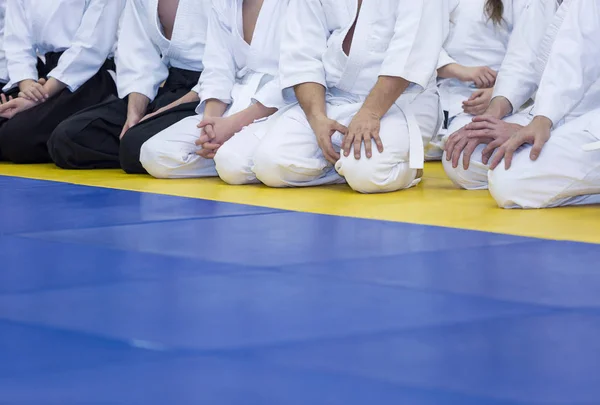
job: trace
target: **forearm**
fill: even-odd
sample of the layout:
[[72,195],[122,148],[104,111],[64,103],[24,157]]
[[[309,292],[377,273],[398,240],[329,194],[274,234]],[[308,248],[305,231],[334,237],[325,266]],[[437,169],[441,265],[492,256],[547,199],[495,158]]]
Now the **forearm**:
[[204,117],[222,117],[224,114],[228,106],[227,104],[219,100],[215,99],[208,99],[206,103],[204,111]]
[[462,66],[456,63],[450,63],[438,69],[437,70],[437,76],[440,78],[459,78],[459,71]]
[[300,105],[310,122],[314,117],[326,116],[325,87],[317,83],[311,83],[304,83],[294,87],[294,91]]
[[43,86],[45,92],[50,98],[56,95],[66,88],[66,84],[63,83],[59,81],[54,78],[49,78]]
[[128,117],[137,117],[141,118],[145,115],[150,101],[149,98],[142,94],[136,92],[129,94],[128,99]]
[[501,96],[497,96],[492,99],[488,107],[483,115],[489,115],[494,117],[498,119],[502,119],[513,112],[513,107],[510,102],[507,98]]
[[239,130],[251,124],[255,121],[272,115],[278,110],[275,108],[269,108],[258,102],[253,104],[249,107],[229,117],[234,120],[239,128]]
[[406,80],[400,77],[384,76],[380,76],[376,84],[365,101],[362,108],[380,118],[382,118],[389,110],[392,106],[408,87],[410,83]]
[[164,110],[168,110],[177,106],[188,103],[199,102],[199,98],[198,93],[197,93],[193,91],[188,92],[188,93],[177,100],[176,100],[164,107]]

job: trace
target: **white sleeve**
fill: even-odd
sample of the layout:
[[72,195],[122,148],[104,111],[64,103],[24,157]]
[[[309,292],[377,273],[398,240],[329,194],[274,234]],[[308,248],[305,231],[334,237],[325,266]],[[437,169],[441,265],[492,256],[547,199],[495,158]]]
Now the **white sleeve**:
[[438,61],[437,69],[439,69],[450,64],[457,63],[448,53],[445,48],[448,41],[449,41],[450,29],[449,29],[453,12],[455,11],[459,4],[459,0],[447,0],[442,2],[443,7],[448,7],[444,11],[444,34],[445,38],[443,46],[439,56]]
[[6,90],[15,87],[20,82],[27,79],[38,80],[37,61],[37,56],[32,37],[30,23],[26,17],[26,13],[22,0],[8,0],[7,5],[5,21],[5,31],[4,44],[7,61],[7,67],[10,80],[5,89]]
[[168,68],[161,58],[161,51],[152,40],[147,30],[146,11],[140,0],[127,0],[122,19],[116,51],[117,83],[119,97],[124,98],[132,93],[141,93],[153,101],[161,85],[168,78]]
[[208,29],[206,46],[203,61],[204,65],[204,69],[200,77],[198,86],[193,89],[198,92],[201,102],[201,107],[208,99],[216,99],[228,104],[232,103],[231,93],[236,81],[236,74],[237,70],[234,57],[232,27],[231,16],[233,12],[230,7],[226,6],[222,0],[213,0],[213,5],[209,17]]
[[117,37],[117,31],[121,14],[123,10],[124,0],[90,0],[89,4],[85,11],[80,24],[71,45],[61,56],[56,67],[47,75],[67,85],[68,89],[74,92],[97,73],[113,50]]
[[511,34],[507,52],[500,68],[494,88],[493,97],[503,96],[511,103],[514,112],[526,103],[534,94],[538,87],[540,79],[536,66],[539,50],[547,30],[553,19],[556,9],[556,0],[533,0],[526,7],[521,18],[519,18]]
[[266,107],[279,109],[285,106],[287,103],[283,96],[283,93],[281,89],[280,81],[280,77],[275,77],[270,81],[265,84],[260,90],[259,89],[254,97],[255,101],[259,102]]
[[600,36],[600,3],[596,0],[577,0],[571,5],[554,43],[544,72],[541,81],[532,113],[536,116],[544,116],[548,118],[556,125],[579,103],[590,86],[600,78],[600,48],[597,43]]
[[287,90],[299,84],[312,82],[320,84],[326,87],[326,74],[322,60],[322,56],[327,49],[327,41],[331,33],[327,26],[325,14],[322,4],[319,0],[290,0],[286,16],[286,27],[282,38],[280,62],[280,82],[282,89]]
[[439,69],[450,64],[454,64],[457,63],[447,52],[446,50],[442,48],[438,60],[437,69]]
[[443,43],[448,35],[444,28],[448,25],[449,14],[437,1],[421,0],[400,0],[396,14],[397,19],[393,37],[389,46],[379,76],[387,76],[400,77],[423,88],[427,87],[431,79],[436,73],[436,69]]

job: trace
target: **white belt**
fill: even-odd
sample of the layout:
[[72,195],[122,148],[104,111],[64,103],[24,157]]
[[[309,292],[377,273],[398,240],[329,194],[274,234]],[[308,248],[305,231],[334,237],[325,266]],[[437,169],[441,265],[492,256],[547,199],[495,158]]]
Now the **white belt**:
[[600,150],[600,141],[596,141],[598,142],[594,142],[583,145],[582,148],[585,151],[595,151]]
[[420,128],[417,120],[413,113],[410,103],[414,100],[399,100],[396,104],[404,115],[407,123],[409,139],[409,169],[423,169],[425,159],[424,146],[421,129]]

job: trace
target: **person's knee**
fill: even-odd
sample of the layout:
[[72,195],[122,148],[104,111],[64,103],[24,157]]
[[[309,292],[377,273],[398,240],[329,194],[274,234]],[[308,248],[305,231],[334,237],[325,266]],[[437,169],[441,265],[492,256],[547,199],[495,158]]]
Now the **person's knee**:
[[173,172],[182,165],[181,159],[177,159],[165,142],[155,138],[152,138],[148,140],[141,146],[139,154],[139,162],[144,169],[152,176],[156,178],[165,179],[173,178]]
[[279,188],[288,186],[288,182],[290,179],[290,171],[286,164],[282,154],[281,148],[275,147],[272,145],[264,143],[259,146],[255,155],[252,169],[258,180],[267,186]]
[[392,162],[387,159],[380,159],[375,156],[369,159],[364,156],[357,160],[351,155],[347,157],[342,157],[336,166],[338,170],[344,177],[349,186],[357,192],[366,194],[392,192],[408,188],[413,185],[416,177],[417,171],[410,168],[408,162],[399,161],[397,162]]
[[507,170],[501,165],[494,170],[489,172],[488,177],[490,193],[500,208],[529,208],[534,209],[547,207],[548,201],[547,194],[535,189],[539,182],[531,178],[525,177],[522,172],[515,167]]
[[145,138],[141,138],[135,134],[133,130],[127,131],[120,141],[119,152],[119,160],[121,168],[127,173],[132,174],[140,174],[144,173],[144,168],[141,162],[141,149]]
[[471,161],[468,169],[464,170],[462,156],[460,157],[458,166],[454,168],[451,161],[446,161],[446,153],[444,152],[442,159],[442,164],[446,174],[455,185],[463,189],[470,190],[476,190],[487,189],[487,168],[478,167],[477,162]]
[[233,185],[238,185],[247,184],[253,182],[253,175],[250,175],[251,171],[251,164],[248,157],[241,154],[233,148],[227,147],[227,143],[218,150],[218,151],[214,159],[216,171],[221,179],[226,183]]
[[51,135],[47,143],[48,151],[52,160],[59,168],[66,169],[75,169],[69,158],[73,153],[73,145],[74,141],[72,137],[72,131],[70,131],[70,127],[64,122],[57,126]]

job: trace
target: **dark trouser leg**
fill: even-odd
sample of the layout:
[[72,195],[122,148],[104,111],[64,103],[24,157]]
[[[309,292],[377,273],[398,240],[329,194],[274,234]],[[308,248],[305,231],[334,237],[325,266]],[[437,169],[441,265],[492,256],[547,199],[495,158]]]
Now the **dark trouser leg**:
[[[121,166],[125,172],[132,174],[145,174],[146,172],[139,160],[141,147],[146,141],[163,130],[187,117],[195,115],[195,110],[198,104],[197,102],[193,102],[179,105],[138,124],[127,131],[121,141],[120,150],[120,155]],[[184,94],[180,94],[176,99],[180,98]]]
[[119,157],[119,136],[127,118],[127,101],[112,96],[110,99],[80,112],[60,124],[53,132],[48,142],[48,150],[52,159],[57,166],[66,169],[120,168]]
[[115,83],[107,71],[102,70],[73,93],[66,89],[51,99],[17,115],[4,124],[0,129],[0,150],[3,159],[16,163],[43,163],[51,161],[47,146],[47,142],[55,128],[63,121],[81,110],[99,103],[111,95],[116,93]]

